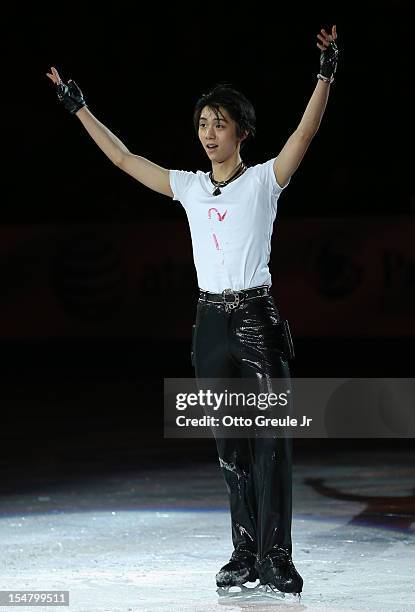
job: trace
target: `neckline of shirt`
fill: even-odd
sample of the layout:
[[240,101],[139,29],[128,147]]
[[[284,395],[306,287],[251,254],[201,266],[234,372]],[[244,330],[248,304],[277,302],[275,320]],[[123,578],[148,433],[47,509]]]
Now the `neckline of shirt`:
[[208,190],[209,194],[216,198],[221,197],[219,196],[224,194],[222,190],[227,188],[237,183],[237,181],[247,174],[247,172],[253,167],[251,166],[246,166],[246,164],[245,163],[246,168],[243,172],[224,186],[220,187],[221,191],[219,195],[213,196],[213,193],[210,191],[208,186],[211,186],[213,190],[217,187],[213,184],[210,178],[210,171],[206,172],[203,172],[206,182],[206,186]]

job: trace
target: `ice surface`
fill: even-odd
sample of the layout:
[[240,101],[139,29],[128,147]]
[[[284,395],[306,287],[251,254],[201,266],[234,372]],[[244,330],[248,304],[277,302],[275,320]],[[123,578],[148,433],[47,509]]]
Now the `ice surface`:
[[400,465],[386,457],[359,457],[357,461],[345,456],[329,463],[308,461],[294,465],[293,560],[305,583],[300,603],[290,594],[284,598],[264,593],[248,593],[225,597],[216,593],[215,574],[231,555],[230,521],[224,485],[217,465],[210,463],[179,468],[140,470],[59,485],[45,482],[27,492],[3,494],[1,500],[0,536],[2,553],[0,559],[0,589],[5,590],[70,590],[70,606],[41,608],[18,607],[23,611],[68,609],[72,612],[188,612],[210,612],[224,606],[228,611],[255,610],[277,610],[406,612],[415,610],[415,556],[414,543],[415,499],[413,493],[415,470],[413,457],[406,456]]

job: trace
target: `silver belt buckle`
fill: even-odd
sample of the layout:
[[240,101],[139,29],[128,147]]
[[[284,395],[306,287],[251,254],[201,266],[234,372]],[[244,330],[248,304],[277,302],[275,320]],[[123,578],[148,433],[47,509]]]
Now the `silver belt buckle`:
[[[229,288],[228,288],[222,291],[222,293],[223,300],[225,307],[225,311],[227,312],[238,307],[240,302],[240,298],[238,292],[235,291]],[[234,297],[234,301],[230,302],[226,301],[226,295],[231,295]]]

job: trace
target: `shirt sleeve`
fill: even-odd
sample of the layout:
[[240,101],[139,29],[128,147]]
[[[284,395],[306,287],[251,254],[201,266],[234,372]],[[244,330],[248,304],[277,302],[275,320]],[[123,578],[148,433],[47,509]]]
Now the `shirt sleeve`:
[[282,187],[278,184],[273,167],[274,162],[276,158],[275,157],[262,164],[257,164],[255,168],[258,180],[273,196],[278,196],[288,185],[290,183],[291,177],[286,185]]
[[195,173],[190,171],[176,170],[169,170],[169,178],[170,184],[173,194],[173,200],[177,200],[181,202],[184,207],[186,194],[188,190],[191,186],[196,177]]

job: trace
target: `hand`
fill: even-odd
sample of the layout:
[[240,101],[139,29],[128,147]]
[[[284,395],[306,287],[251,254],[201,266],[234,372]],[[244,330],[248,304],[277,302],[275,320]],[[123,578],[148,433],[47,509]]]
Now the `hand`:
[[322,34],[317,34],[317,38],[323,43],[321,44],[317,43],[318,48],[322,51],[326,51],[324,50],[329,46],[331,42],[336,40],[337,36],[336,25],[333,25],[331,34],[327,34],[327,32],[323,29],[321,29]]
[[320,59],[320,71],[318,77],[327,82],[332,83],[337,69],[337,60],[339,52],[338,47],[336,42],[337,38],[336,24],[332,26],[331,34],[328,34],[325,29],[321,29],[321,34],[319,33],[316,37],[322,42],[317,42],[317,46],[321,50]]
[[55,85],[58,98],[64,105],[67,110],[73,115],[86,105],[82,92],[76,83],[70,78],[67,85],[62,81],[56,68],[51,67],[51,73],[46,74],[52,81]]

